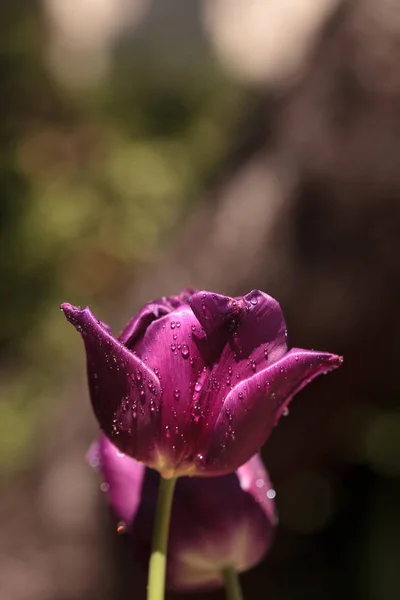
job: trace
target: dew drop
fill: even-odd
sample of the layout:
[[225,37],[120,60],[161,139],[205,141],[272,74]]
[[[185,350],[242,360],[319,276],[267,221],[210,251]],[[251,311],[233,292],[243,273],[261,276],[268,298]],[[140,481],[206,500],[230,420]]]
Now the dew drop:
[[180,321],[177,321],[176,323],[176,327],[179,328],[180,328],[181,324]]
[[289,415],[289,409],[287,408],[285,408],[282,413],[283,416],[285,417]]
[[193,325],[191,325],[191,329],[194,333],[196,331],[196,327],[193,323]]
[[254,306],[257,305],[258,301],[259,300],[255,297],[253,297],[250,299],[250,303]]
[[143,378],[142,373],[140,370],[137,370],[135,374],[135,377],[136,381],[141,382]]
[[189,357],[189,348],[187,344],[183,344],[181,350],[182,357],[186,359]]
[[268,359],[268,354],[269,356],[268,350],[266,347],[264,350],[264,355],[265,359]]
[[177,336],[178,338],[177,334],[174,334],[173,337],[174,340],[177,340]]
[[102,482],[100,486],[100,490],[105,493],[107,493],[110,489],[110,485],[106,482]]
[[117,532],[120,536],[121,535],[125,533],[126,533],[127,527],[126,523],[123,521],[119,521],[117,525]]
[[201,469],[204,469],[206,465],[206,460],[205,456],[201,453],[199,453],[195,456],[194,460],[195,464]]
[[252,360],[251,363],[251,368],[254,373],[256,370],[256,364],[255,360]]
[[171,436],[171,433],[169,429],[169,427],[167,424],[165,427],[165,436],[168,440]]
[[194,389],[196,392],[200,392],[201,390],[201,386],[200,382],[196,382],[194,388]]
[[264,486],[264,480],[262,478],[258,478],[257,480],[256,478],[255,484],[257,488],[260,488]]
[[239,399],[243,399],[244,395],[243,392],[239,392],[238,395]]
[[175,321],[171,321],[170,326],[171,329],[175,329]]
[[274,499],[276,496],[276,491],[272,488],[267,491],[267,494],[266,494],[269,499]]
[[177,388],[176,388],[173,393],[174,398],[177,400],[179,400],[180,396],[180,390]]
[[170,347],[171,347],[171,351],[174,352],[176,351],[176,344],[172,343]]

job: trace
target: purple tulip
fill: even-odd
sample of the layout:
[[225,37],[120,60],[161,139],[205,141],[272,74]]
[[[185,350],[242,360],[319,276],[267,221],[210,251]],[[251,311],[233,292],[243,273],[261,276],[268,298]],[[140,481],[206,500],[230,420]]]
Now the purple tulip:
[[[232,565],[239,573],[248,570],[262,559],[270,547],[273,537],[276,516],[273,498],[275,494],[259,455],[255,455],[235,472],[225,476],[208,478],[182,477],[177,481],[172,511],[168,550],[167,585],[170,589],[185,591],[222,586],[222,568]],[[101,488],[107,492],[109,501],[118,522],[117,529],[120,533],[126,533],[135,558],[145,569],[149,559],[159,477],[158,473],[120,452],[102,433],[99,439],[92,447],[89,453],[89,463],[100,468],[104,481]]]
[[253,291],[243,297],[232,298],[209,292],[184,291],[181,295],[160,299],[145,305],[126,327],[118,339],[113,336],[108,326],[96,319],[88,308],[82,309],[63,303],[62,308],[67,318],[82,335],[86,347],[90,393],[94,411],[101,428],[120,451],[159,471],[165,477],[188,475],[222,475],[233,471],[250,459],[266,440],[294,395],[318,375],[338,367],[343,360],[334,354],[298,349],[287,350],[287,329],[280,306],[273,298],[259,291]]

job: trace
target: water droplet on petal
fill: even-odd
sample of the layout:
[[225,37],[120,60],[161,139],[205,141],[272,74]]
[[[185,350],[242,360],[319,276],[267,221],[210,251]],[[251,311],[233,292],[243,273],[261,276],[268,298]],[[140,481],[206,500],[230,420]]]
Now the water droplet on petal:
[[251,368],[254,373],[256,370],[256,364],[255,360],[252,360],[251,363]]
[[117,533],[121,535],[127,532],[127,526],[125,522],[123,521],[119,521],[117,525]]
[[110,485],[106,482],[102,482],[100,486],[100,490],[105,493],[107,493],[110,489]]
[[180,328],[181,324],[180,321],[177,321],[176,323],[176,327],[179,328]]
[[196,392],[200,392],[201,390],[201,386],[200,382],[196,382],[194,388],[194,389]]
[[175,399],[178,400],[179,400],[180,396],[180,390],[177,388],[176,388],[173,393]]
[[286,417],[287,416],[289,415],[289,409],[287,408],[285,408],[282,413],[282,415]]
[[171,329],[175,329],[175,321],[171,321],[170,326]]
[[202,453],[198,453],[194,458],[194,462],[200,469],[204,469],[206,465],[206,461],[205,457]]
[[243,392],[239,392],[238,395],[239,399],[243,399],[244,395]]
[[171,347],[171,351],[174,352],[176,351],[176,344],[172,343],[170,347]]
[[196,331],[196,327],[193,323],[193,325],[191,325],[191,329],[194,333]]
[[267,494],[266,494],[269,499],[274,499],[276,496],[276,491],[272,488],[267,491]]
[[266,347],[264,350],[264,355],[265,359],[268,359],[268,350]]
[[255,484],[257,488],[260,488],[264,486],[264,480],[262,478],[258,478],[257,480],[256,478]]
[[189,357],[189,348],[187,344],[183,344],[181,350],[182,357],[186,359]]
[[256,304],[257,306],[258,301],[259,300],[255,297],[253,297],[250,299],[250,303],[255,306]]

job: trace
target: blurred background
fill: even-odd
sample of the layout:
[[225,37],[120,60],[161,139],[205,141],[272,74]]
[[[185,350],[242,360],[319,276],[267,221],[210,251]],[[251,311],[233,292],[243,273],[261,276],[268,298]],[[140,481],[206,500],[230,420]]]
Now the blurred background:
[[[115,531],[98,478],[85,463],[85,452],[98,431],[88,403],[82,342],[58,310],[62,301],[89,306],[117,333],[143,302],[189,285],[238,296],[259,287],[279,299],[287,319],[291,345],[327,350],[345,355],[344,367],[327,378],[321,378],[300,394],[264,449],[264,457],[276,489],[280,522],[274,548],[261,566],[243,576],[245,597],[275,600],[392,600],[400,598],[400,396],[399,381],[400,283],[400,6],[396,0],[84,0],[19,0],[0,4],[0,394],[0,600],[119,600],[144,598],[145,582],[133,567]],[[210,600],[222,598],[222,592],[209,594]]]

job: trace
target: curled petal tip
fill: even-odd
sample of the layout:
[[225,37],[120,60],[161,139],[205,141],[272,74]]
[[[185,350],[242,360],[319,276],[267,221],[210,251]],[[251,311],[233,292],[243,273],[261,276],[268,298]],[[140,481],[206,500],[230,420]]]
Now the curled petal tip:
[[79,307],[76,307],[69,303],[65,302],[63,303],[62,303],[60,307],[61,309],[64,313],[67,318],[68,319],[72,318],[76,315],[84,311]]
[[321,361],[322,360],[326,363],[329,370],[335,369],[340,367],[342,365],[343,361],[343,356],[332,354],[324,354],[326,355],[322,355]]
[[70,323],[76,327],[81,324],[83,320],[92,314],[89,307],[83,308],[77,307],[66,302],[61,304],[61,309],[64,314],[66,318]]

